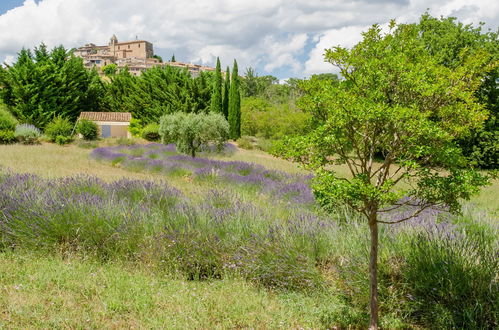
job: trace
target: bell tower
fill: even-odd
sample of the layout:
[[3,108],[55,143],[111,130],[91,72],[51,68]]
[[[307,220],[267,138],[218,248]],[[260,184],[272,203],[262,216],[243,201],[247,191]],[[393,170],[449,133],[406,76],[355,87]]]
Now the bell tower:
[[114,56],[116,56],[116,45],[118,42],[118,40],[115,34],[113,34],[110,40],[109,46],[110,50],[110,53]]

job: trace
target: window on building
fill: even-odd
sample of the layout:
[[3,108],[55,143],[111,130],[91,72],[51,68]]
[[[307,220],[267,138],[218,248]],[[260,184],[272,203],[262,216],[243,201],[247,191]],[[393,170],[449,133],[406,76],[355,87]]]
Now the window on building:
[[138,44],[138,48],[140,48],[141,44]]
[[120,46],[118,46],[118,50],[120,50]]
[[130,45],[128,45],[128,49],[130,49]]

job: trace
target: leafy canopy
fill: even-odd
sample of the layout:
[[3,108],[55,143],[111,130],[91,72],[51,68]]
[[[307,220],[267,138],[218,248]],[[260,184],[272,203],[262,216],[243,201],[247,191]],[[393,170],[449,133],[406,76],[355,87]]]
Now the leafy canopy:
[[9,107],[16,118],[22,122],[33,124],[39,128],[44,128],[55,116],[64,116],[74,123],[81,111],[90,111],[98,109],[98,101],[103,88],[97,73],[93,70],[88,70],[84,67],[82,59],[75,57],[61,45],[48,52],[46,45],[42,44],[32,52],[24,49],[19,53],[16,63],[0,70],[0,83],[3,87],[0,91],[0,96],[4,102]]
[[188,154],[195,158],[196,153],[202,150],[211,144],[216,146],[219,151],[222,149],[229,136],[229,125],[222,114],[215,113],[203,114],[183,113],[179,112],[171,115],[166,115],[161,118],[159,132],[163,143],[175,143],[178,151]]
[[[467,49],[460,52],[460,64],[450,68],[439,63],[438,59],[429,54],[419,35],[418,27],[407,25],[396,26],[392,21],[390,32],[384,36],[376,25],[363,34],[363,40],[351,49],[336,47],[326,51],[325,60],[339,68],[344,80],[337,82],[314,80],[305,83],[307,92],[298,105],[314,116],[314,128],[309,135],[291,140],[278,152],[305,163],[316,170],[317,176],[314,189],[318,199],[325,207],[345,203],[372,219],[376,220],[383,207],[390,205],[400,207],[417,203],[419,208],[411,217],[430,205],[444,204],[457,211],[459,198],[467,198],[486,182],[485,177],[469,168],[455,140],[469,133],[470,129],[479,128],[487,116],[487,112],[477,99],[475,93],[485,73],[491,69],[490,55],[482,49],[471,51]],[[352,177],[340,177],[331,169],[330,164],[345,164],[348,168]],[[380,163],[375,162],[378,155]],[[290,142],[294,147],[288,148]]]

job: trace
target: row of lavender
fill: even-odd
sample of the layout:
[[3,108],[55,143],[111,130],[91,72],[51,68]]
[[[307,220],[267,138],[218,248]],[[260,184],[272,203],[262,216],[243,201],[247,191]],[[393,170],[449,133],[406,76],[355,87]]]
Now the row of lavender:
[[[115,165],[119,164],[126,168],[159,172],[167,174],[176,174],[180,173],[192,176],[199,179],[211,179],[259,188],[263,192],[284,200],[299,204],[314,204],[314,198],[309,183],[311,176],[292,174],[280,171],[267,169],[263,166],[240,161],[224,161],[207,158],[195,158],[177,153],[173,144],[166,145],[158,144],[150,144],[146,145],[121,146],[98,148],[91,153],[92,158],[110,162]],[[226,154],[232,152],[235,147],[231,144],[227,144],[225,150]]]
[[[213,279],[235,274],[265,287],[275,289],[312,291],[316,294],[334,295],[357,313],[351,314],[341,312],[326,317],[343,318],[346,324],[362,326],[365,321],[367,307],[365,298],[369,289],[366,279],[368,235],[365,224],[359,223],[346,212],[335,216],[344,218],[341,225],[330,217],[320,216],[300,206],[263,208],[234,192],[222,189],[210,191],[201,202],[194,202],[167,184],[125,179],[110,183],[84,176],[48,180],[32,175],[0,171],[0,249],[35,249],[41,251],[70,251],[94,255],[102,260],[125,259],[177,272],[189,279]],[[380,291],[383,295],[385,314],[412,324],[431,325],[437,317],[447,317],[438,324],[470,326],[474,328],[494,328],[498,321],[496,307],[499,300],[497,244],[497,233],[486,224],[467,220],[450,218],[440,223],[437,231],[413,230],[411,226],[381,232],[381,256],[380,265]],[[439,219],[418,219],[421,229]],[[434,306],[439,306],[441,314],[435,314]]]

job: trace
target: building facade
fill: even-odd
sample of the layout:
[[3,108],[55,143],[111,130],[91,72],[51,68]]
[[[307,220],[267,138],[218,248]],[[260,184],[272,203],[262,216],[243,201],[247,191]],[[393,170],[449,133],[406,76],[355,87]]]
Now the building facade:
[[119,68],[123,68],[127,67],[130,73],[134,75],[139,75],[144,71],[153,67],[166,65],[183,68],[187,68],[193,76],[197,76],[202,71],[214,71],[214,68],[187,63],[177,62],[171,62],[161,63],[158,59],[154,58],[153,44],[144,40],[137,40],[133,41],[119,42],[114,34],[107,46],[98,46],[92,43],[86,45],[75,50],[74,55],[83,59],[84,65],[88,68],[96,68],[100,69],[109,64],[116,64]]

